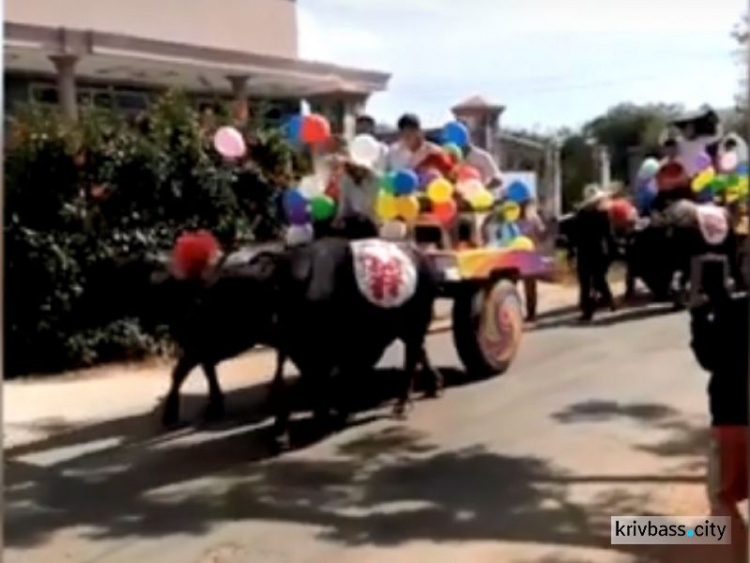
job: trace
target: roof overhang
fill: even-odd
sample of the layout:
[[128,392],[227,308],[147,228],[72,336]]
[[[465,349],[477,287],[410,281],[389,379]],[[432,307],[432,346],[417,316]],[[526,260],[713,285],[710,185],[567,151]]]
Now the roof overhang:
[[299,97],[342,91],[355,92],[365,95],[387,89],[390,74],[319,62],[294,59],[141,38],[119,34],[22,24],[7,22],[5,26],[5,69],[32,72],[51,72],[53,68],[48,56],[66,54],[81,57],[76,69],[77,75],[95,79],[121,80],[163,86],[177,86],[195,90],[228,91],[230,87],[227,76],[247,76],[249,93],[288,95]]

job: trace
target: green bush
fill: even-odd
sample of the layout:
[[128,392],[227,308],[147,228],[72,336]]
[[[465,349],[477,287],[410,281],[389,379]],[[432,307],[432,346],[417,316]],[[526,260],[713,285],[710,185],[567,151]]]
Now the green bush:
[[[122,359],[134,359],[164,350],[164,339],[158,330],[144,328],[122,308],[122,292],[135,292],[138,288],[118,287],[116,265],[127,259],[169,249],[180,231],[202,227],[213,231],[227,248],[244,241],[275,239],[281,227],[277,193],[292,180],[295,154],[277,131],[263,131],[250,124],[245,131],[251,156],[239,163],[225,163],[211,148],[212,131],[203,126],[186,97],[170,92],[137,119],[127,121],[111,112],[87,111],[75,125],[65,122],[57,112],[30,107],[14,120],[5,157],[6,375],[51,372]],[[130,302],[137,301],[140,295],[128,295]]]

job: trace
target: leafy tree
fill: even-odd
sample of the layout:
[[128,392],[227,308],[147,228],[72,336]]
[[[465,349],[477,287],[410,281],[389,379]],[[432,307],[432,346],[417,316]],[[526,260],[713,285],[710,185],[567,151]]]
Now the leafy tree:
[[144,115],[128,124],[112,112],[86,112],[76,125],[65,121],[57,112],[31,107],[11,123],[11,141],[5,156],[5,185],[6,331],[6,374],[56,371],[100,362],[134,358],[165,349],[160,330],[148,330],[138,324],[138,307],[145,308],[146,279],[141,288],[126,284],[120,275],[119,265],[130,258],[168,251],[181,230],[200,228],[210,229],[228,248],[242,240],[275,239],[282,224],[277,205],[279,192],[293,177],[293,150],[276,131],[257,130],[250,124],[245,132],[252,157],[240,163],[225,163],[211,148],[212,129],[204,127],[187,99],[178,93],[169,93],[157,101]]

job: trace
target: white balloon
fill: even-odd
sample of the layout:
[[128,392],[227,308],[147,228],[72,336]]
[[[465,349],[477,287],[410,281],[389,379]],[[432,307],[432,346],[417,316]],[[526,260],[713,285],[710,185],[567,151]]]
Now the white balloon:
[[350,154],[353,159],[369,165],[374,165],[380,156],[380,144],[373,136],[366,134],[361,134],[354,138],[350,146]]
[[308,175],[301,179],[298,189],[300,193],[309,199],[323,194],[325,187],[322,178],[316,175]]
[[295,246],[310,243],[314,237],[314,231],[311,225],[306,224],[304,225],[293,225],[289,226],[286,232],[285,241],[288,246]]

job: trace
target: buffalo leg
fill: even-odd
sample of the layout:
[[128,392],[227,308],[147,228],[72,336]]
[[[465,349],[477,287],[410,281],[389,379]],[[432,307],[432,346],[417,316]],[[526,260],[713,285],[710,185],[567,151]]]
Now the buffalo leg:
[[209,389],[209,403],[206,412],[206,418],[210,420],[217,420],[222,419],[225,413],[224,398],[223,393],[219,385],[216,369],[216,364],[212,363],[203,363],[202,367],[208,383]]
[[180,388],[192,369],[199,363],[188,355],[182,354],[172,372],[172,379],[170,388],[167,395],[162,415],[162,424],[167,427],[177,424],[179,420],[179,396]]
[[596,306],[593,294],[592,277],[589,267],[580,263],[579,260],[578,269],[579,297],[579,307],[582,320],[592,320]]
[[277,446],[281,449],[285,449],[290,445],[289,426],[289,422],[291,414],[291,408],[288,388],[283,377],[283,362],[281,370],[278,365],[276,375],[281,374],[280,378],[275,377],[273,382],[271,395],[275,417],[272,430],[274,439]]
[[424,345],[423,343],[417,344],[411,343],[407,343],[405,347],[405,356],[404,375],[402,387],[393,410],[394,416],[401,419],[405,418],[408,407],[411,405],[411,396],[417,367],[420,362]]
[[276,366],[270,390],[271,401],[273,402],[275,396],[279,393],[284,392],[285,387],[284,376],[284,368],[286,361],[286,354],[282,351],[277,349],[276,358]]
[[422,371],[427,380],[426,385],[425,396],[428,398],[437,398],[442,394],[444,387],[444,380],[440,371],[434,367],[429,359],[426,348],[426,346],[422,346],[420,362],[422,369]]

